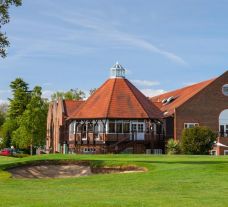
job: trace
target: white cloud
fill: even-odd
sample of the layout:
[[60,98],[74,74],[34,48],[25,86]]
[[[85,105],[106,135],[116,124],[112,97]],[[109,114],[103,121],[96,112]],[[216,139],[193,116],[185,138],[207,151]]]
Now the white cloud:
[[[42,14],[60,22],[65,22],[65,27],[57,23],[54,25],[47,22],[35,22],[33,21],[20,19],[21,24],[21,28],[28,28],[27,34],[32,33],[29,37],[24,37],[21,41],[19,36],[13,38],[18,40],[16,42],[20,41],[19,45],[21,49],[17,51],[16,57],[49,57],[65,55],[74,55],[86,53],[97,52],[98,49],[105,48],[114,48],[112,47],[124,48],[128,47],[132,48],[141,49],[158,54],[178,64],[187,65],[187,63],[181,57],[174,53],[160,48],[144,38],[134,34],[120,30],[118,23],[114,23],[101,13],[90,10],[84,10],[80,9],[74,10],[69,10],[65,11],[61,7],[54,3],[50,3],[49,6],[55,7],[54,12],[44,11]],[[42,25],[41,30],[43,31],[40,39],[40,33],[34,33],[37,26],[39,30],[40,25]],[[25,45],[29,45],[26,48]]]
[[8,100],[0,99],[0,104],[8,104],[10,102]]
[[48,90],[44,90],[42,93],[42,97],[45,98],[50,99],[52,94],[54,93],[54,91]]
[[159,95],[166,92],[165,90],[161,89],[141,89],[141,91],[145,96],[149,97],[153,97],[154,96]]
[[0,90],[0,94],[8,94],[12,91],[9,90]]
[[153,86],[160,85],[160,82],[156,81],[144,80],[132,80],[132,82],[138,85],[143,86]]

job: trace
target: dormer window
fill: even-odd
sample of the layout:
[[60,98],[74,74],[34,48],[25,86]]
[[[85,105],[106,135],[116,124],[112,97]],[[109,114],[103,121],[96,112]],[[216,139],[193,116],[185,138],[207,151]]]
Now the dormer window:
[[110,70],[111,70],[111,78],[125,78],[125,70],[122,65],[120,65],[117,61],[116,64],[114,64]]

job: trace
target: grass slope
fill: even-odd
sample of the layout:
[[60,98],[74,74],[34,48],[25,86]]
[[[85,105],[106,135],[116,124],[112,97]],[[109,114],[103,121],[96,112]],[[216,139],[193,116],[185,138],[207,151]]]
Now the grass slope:
[[[105,206],[114,207],[121,206],[125,207],[132,206],[136,207],[161,206],[192,206],[228,206],[228,201],[227,197],[228,191],[228,157],[192,156],[163,156],[141,155],[45,155],[18,159],[20,158],[10,158],[0,157],[0,206],[14,206],[29,207],[48,206],[52,207],[73,206],[81,206],[85,207],[92,206],[107,207]],[[115,174],[95,175],[87,177],[60,179],[24,179],[18,180],[10,178],[10,174],[2,170],[6,167],[23,162],[30,162],[34,160],[41,160],[43,159],[63,159],[92,160],[93,164],[98,165],[107,165],[134,164],[148,168],[148,172],[144,173],[120,174]]]

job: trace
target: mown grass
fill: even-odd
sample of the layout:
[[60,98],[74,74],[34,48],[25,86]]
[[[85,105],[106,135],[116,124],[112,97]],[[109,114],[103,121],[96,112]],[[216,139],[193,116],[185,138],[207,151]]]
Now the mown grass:
[[[111,207],[124,206],[122,207],[135,206],[145,207],[150,206],[198,206],[228,206],[228,201],[227,197],[228,191],[228,157],[194,156],[163,156],[141,155],[61,155],[50,155],[36,156],[24,158],[10,158],[0,157],[0,206],[19,206],[24,207],[53,206],[81,206],[85,207],[90,206]],[[30,162],[36,160],[52,160],[64,159],[85,160],[91,160],[94,165],[122,165],[131,164],[145,167],[149,170],[144,173],[120,174],[107,174],[76,178],[54,179],[11,179],[9,174],[2,169],[18,164]]]

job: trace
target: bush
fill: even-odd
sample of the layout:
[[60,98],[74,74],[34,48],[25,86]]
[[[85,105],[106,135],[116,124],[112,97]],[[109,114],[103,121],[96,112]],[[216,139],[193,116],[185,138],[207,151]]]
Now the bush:
[[166,146],[167,152],[167,154],[179,154],[180,152],[180,146],[178,141],[173,139],[169,139]]
[[209,150],[211,150],[214,142],[216,139],[216,135],[212,130],[207,127],[196,127],[192,128],[187,128],[183,130],[181,140],[181,149],[184,154],[194,154],[198,155],[200,154],[204,155],[209,153]]

